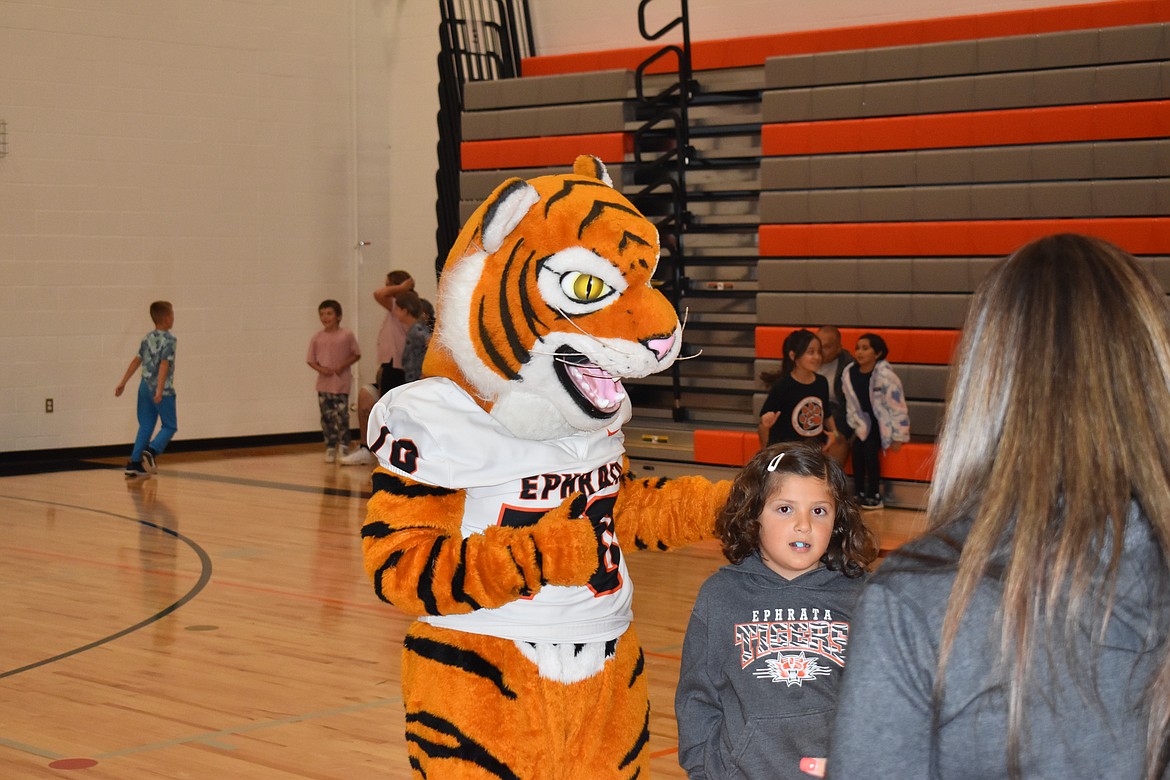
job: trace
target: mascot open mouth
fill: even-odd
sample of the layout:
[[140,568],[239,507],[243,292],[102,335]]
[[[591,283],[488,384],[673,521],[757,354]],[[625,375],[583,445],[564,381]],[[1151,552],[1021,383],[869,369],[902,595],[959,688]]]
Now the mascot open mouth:
[[554,362],[557,375],[570,396],[582,411],[596,419],[612,417],[619,409],[626,396],[621,381],[592,362],[584,355],[566,346],[562,346],[557,349]]

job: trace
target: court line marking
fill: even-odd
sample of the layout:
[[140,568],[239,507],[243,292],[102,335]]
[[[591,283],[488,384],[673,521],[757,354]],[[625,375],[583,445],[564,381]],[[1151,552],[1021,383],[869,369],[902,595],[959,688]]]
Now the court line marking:
[[[307,485],[252,478],[235,477],[198,472],[167,469],[156,476],[166,478],[173,477],[198,481],[205,481],[313,494],[365,499],[372,497],[372,491]],[[112,471],[119,471],[119,467],[103,464],[102,465]]]
[[[99,761],[128,756],[194,743],[226,751],[235,750],[237,746],[219,740],[222,738],[241,735],[257,731],[337,716],[390,705],[401,706],[402,697],[391,697],[372,701],[263,721],[189,735],[85,756]],[[72,757],[43,748],[0,737],[0,746],[9,748],[45,759],[56,760]]]
[[147,626],[174,612],[192,600],[210,582],[212,571],[212,561],[206,551],[193,540],[174,530],[150,521],[113,512],[72,504],[0,494],[1,499],[66,508],[98,514],[147,526],[171,535],[188,546],[200,558],[201,570],[199,579],[186,594],[154,614],[122,630],[59,654],[13,669],[0,672],[1,679],[50,664],[106,644]]
[[236,747],[216,742],[220,738],[241,735],[256,731],[294,724],[391,705],[402,705],[402,697],[392,697],[378,700],[258,722],[151,743],[98,754],[90,757],[99,760],[127,756],[192,743],[204,744],[221,749],[232,750]]
[[[189,743],[199,743],[218,749],[231,750],[235,747],[215,742],[217,737],[243,734],[253,731],[381,706],[401,703],[400,697],[313,713],[196,735],[100,754],[96,759],[107,759]],[[0,495],[5,498],[89,511],[141,523],[174,535],[192,548],[204,564],[204,576],[192,592],[153,617],[109,637],[54,657],[8,672],[0,673],[1,678],[76,654],[121,637],[169,614],[195,596],[210,581],[211,559],[197,544],[171,529],[141,519],[81,506],[21,497]],[[335,488],[307,486],[280,482],[181,471],[177,472],[167,471],[166,475],[180,478],[306,493],[366,499],[371,498],[372,492]],[[344,606],[383,611],[380,605],[356,604],[339,599],[319,598],[222,580],[220,584],[243,589],[263,591],[286,596],[335,603]],[[0,737],[0,745],[50,759],[58,759],[64,756]],[[647,650],[646,654],[679,661],[680,655]],[[657,751],[649,757],[656,759],[678,752],[676,747]],[[113,471],[118,467],[108,466]]]
[[57,760],[71,757],[65,755],[5,738],[0,736],[0,746],[8,748],[49,760]]

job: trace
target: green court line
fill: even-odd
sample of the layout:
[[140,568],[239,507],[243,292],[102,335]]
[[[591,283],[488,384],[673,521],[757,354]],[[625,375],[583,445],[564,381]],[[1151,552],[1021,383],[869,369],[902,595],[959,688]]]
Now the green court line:
[[7,747],[21,752],[51,760],[57,760],[69,757],[40,748],[0,737],[0,747]]

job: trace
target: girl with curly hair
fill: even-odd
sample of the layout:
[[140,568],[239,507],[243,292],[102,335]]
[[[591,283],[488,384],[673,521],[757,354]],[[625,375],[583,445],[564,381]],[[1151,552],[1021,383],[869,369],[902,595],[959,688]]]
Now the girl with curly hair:
[[801,778],[800,758],[825,756],[847,644],[854,604],[877,549],[872,533],[863,525],[847,479],[837,462],[814,444],[786,443],[764,448],[739,472],[716,524],[729,565],[714,573],[701,588],[687,628],[675,705],[679,734],[679,760],[690,778]]

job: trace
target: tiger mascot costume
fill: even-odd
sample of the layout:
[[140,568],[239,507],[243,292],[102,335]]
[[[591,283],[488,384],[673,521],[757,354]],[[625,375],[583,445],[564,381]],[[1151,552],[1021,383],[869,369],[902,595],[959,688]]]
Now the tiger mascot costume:
[[630,474],[621,427],[632,415],[620,378],[642,377],[668,368],[679,354],[682,329],[672,305],[650,285],[660,251],[656,228],[614,188],[600,160],[582,155],[571,174],[507,180],[475,211],[456,239],[440,278],[436,325],[420,380],[394,389],[379,401],[369,418],[368,441],[379,462],[362,534],[365,566],[379,598],[418,618],[405,637],[402,670],[408,753],[416,778],[511,778],[515,780],[647,777],[649,710],[643,651],[631,626],[632,589],[621,545],[663,550],[709,537],[730,486],[696,477],[644,480]]

